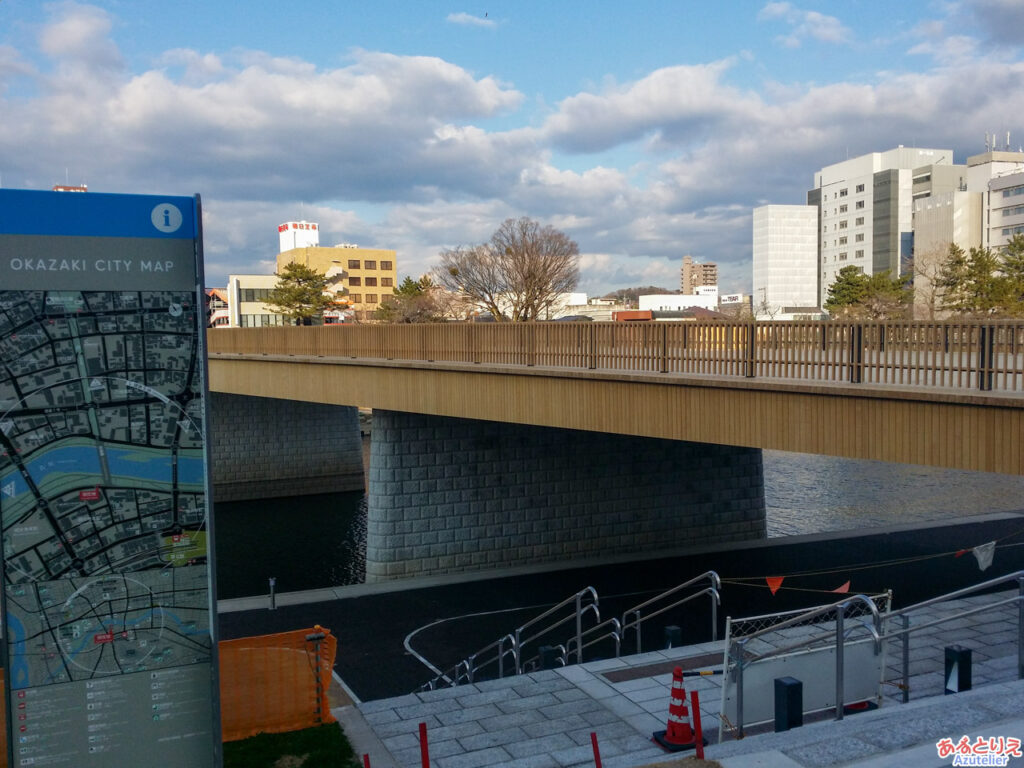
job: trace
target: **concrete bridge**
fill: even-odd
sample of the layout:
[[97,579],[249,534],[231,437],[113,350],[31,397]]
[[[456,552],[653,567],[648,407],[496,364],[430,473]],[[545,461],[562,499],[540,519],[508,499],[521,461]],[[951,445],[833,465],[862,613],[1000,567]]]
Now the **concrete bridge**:
[[[267,486],[292,494],[294,485],[317,490],[354,470],[355,405],[375,409],[369,489],[368,579],[383,578],[764,536],[762,448],[1024,475],[1024,323],[913,323],[891,324],[812,323],[706,324],[522,324],[329,327],[213,330],[209,335],[210,385],[214,398],[217,470],[235,475],[235,484],[268,496]],[[230,477],[219,476],[219,488],[232,486]]]

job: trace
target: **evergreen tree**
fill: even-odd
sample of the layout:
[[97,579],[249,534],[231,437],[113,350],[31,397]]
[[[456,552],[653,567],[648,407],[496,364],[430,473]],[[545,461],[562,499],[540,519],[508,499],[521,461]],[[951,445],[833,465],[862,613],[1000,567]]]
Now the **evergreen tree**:
[[328,277],[307,266],[292,261],[280,272],[278,284],[270,293],[265,302],[270,309],[289,318],[297,325],[321,324],[324,311],[334,305],[334,298],[325,292],[329,283]]
[[841,269],[835,280],[828,288],[827,298],[824,303],[824,307],[831,315],[843,315],[850,314],[853,310],[864,298],[867,294],[868,278],[858,266],[848,266]]
[[415,281],[411,276],[407,276],[395,290],[393,295],[384,298],[375,313],[376,319],[390,323],[419,323],[440,322],[445,318],[439,298],[440,291],[427,276]]
[[824,307],[832,316],[871,319],[893,319],[905,316],[911,295],[906,279],[892,278],[889,270],[868,276],[858,266],[847,266],[840,270],[835,281],[830,285]]

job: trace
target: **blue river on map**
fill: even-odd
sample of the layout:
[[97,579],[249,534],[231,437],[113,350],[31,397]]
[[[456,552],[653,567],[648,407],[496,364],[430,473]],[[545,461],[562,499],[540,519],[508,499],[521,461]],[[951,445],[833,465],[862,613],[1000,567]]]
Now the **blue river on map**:
[[[51,474],[62,473],[101,475],[102,471],[98,452],[95,446],[72,445],[55,448],[38,457],[25,462],[26,468],[37,485],[44,483]],[[107,465],[111,475],[122,478],[171,484],[172,456],[166,452],[154,456],[132,448],[119,448],[109,447],[106,451]],[[201,456],[179,456],[177,461],[179,483],[201,485],[204,477],[204,464]],[[5,498],[16,498],[29,490],[21,473],[16,470],[0,478],[0,487],[4,487]]]

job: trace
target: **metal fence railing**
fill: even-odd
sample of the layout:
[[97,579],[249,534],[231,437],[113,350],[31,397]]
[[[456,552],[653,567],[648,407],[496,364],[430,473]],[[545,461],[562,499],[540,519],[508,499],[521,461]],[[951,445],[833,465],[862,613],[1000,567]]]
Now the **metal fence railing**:
[[1024,392],[1024,321],[962,322],[698,322],[491,323],[398,324],[212,329],[208,334],[208,349],[213,355],[283,355],[482,364],[734,377],[1008,392]]

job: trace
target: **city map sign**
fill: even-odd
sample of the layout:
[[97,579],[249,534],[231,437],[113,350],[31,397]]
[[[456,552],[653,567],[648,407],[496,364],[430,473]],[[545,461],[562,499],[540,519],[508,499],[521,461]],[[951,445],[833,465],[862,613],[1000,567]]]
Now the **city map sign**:
[[205,324],[198,198],[0,190],[0,490],[4,687],[7,698],[9,764],[13,766],[149,766],[195,768],[220,765],[212,546],[209,518],[205,389]]

